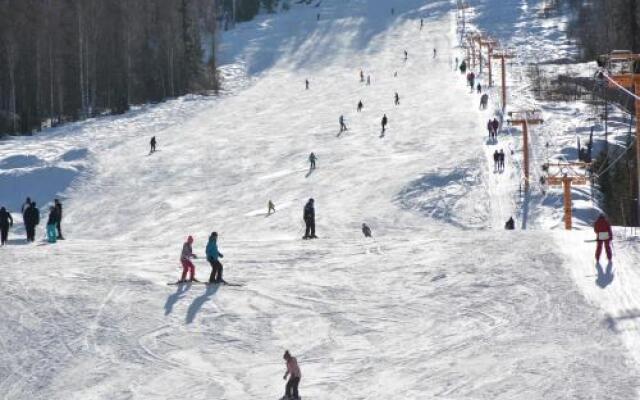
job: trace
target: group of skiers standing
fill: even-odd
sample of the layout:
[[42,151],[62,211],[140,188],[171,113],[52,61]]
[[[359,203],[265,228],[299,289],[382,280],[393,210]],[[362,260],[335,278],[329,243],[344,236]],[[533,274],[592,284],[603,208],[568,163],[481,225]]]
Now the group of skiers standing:
[[[35,201],[33,201],[28,196],[21,208],[23,220],[25,226],[26,238],[28,242],[34,242],[36,235],[36,228],[40,223],[40,212]],[[54,203],[49,209],[49,214],[46,227],[47,240],[51,243],[55,243],[55,241],[64,239],[61,229],[62,214],[63,215],[61,202],[55,198]],[[4,207],[0,207],[0,245],[6,245],[8,241],[9,228],[14,225],[14,221],[10,212]]]

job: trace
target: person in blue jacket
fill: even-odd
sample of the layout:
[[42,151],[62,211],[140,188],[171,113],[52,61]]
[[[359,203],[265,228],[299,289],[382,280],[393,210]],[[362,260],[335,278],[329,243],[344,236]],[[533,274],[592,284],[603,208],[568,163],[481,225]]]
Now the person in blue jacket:
[[217,244],[217,240],[218,236],[217,232],[212,232],[209,238],[206,248],[206,257],[212,268],[212,271],[210,276],[209,283],[227,283],[222,279],[223,273],[223,265],[220,263],[219,258],[224,258],[223,254],[219,252]]

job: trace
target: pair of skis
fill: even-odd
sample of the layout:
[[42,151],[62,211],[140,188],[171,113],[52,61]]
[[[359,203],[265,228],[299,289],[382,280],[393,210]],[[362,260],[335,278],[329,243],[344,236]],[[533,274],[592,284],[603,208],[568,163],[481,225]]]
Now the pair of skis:
[[168,282],[167,285],[172,286],[184,285],[189,284],[213,285],[221,285],[235,287],[241,287],[245,285],[241,283],[220,282],[217,282],[211,283],[207,281],[204,282],[200,281],[188,281],[182,282],[178,281],[176,282]]

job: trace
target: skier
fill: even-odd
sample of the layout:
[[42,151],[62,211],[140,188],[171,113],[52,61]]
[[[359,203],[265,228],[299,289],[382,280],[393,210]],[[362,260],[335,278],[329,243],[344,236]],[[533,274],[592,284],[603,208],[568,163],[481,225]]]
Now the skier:
[[295,357],[291,356],[287,349],[284,354],[283,358],[286,362],[286,366],[287,370],[282,378],[286,381],[289,374],[289,379],[286,385],[285,391],[285,395],[283,399],[295,400],[299,400],[298,386],[300,382],[301,378],[301,372]]
[[605,215],[601,213],[596,221],[594,225],[594,231],[597,236],[597,244],[595,256],[597,262],[599,262],[603,244],[604,244],[608,260],[610,263],[612,258],[611,243],[613,237],[612,233],[612,229],[610,224]]
[[475,74],[474,72],[470,72],[469,75],[469,84],[471,88],[472,93],[473,92],[475,81]]
[[370,227],[365,223],[363,223],[362,226],[362,231],[365,237],[369,238],[373,236],[372,235]]
[[493,125],[492,120],[490,118],[487,124],[487,128],[490,140],[491,138],[492,140],[494,136]]
[[61,232],[61,222],[63,214],[63,212],[62,205],[58,198],[54,200],[54,205],[56,209],[57,213],[57,223],[56,225],[58,237],[56,238],[59,240],[64,240],[64,238]]
[[47,241],[50,243],[56,243],[57,238],[56,229],[57,224],[58,220],[56,207],[52,205],[49,209],[49,214],[47,222],[46,229]]
[[514,217],[510,217],[506,223],[505,224],[505,229],[508,230],[514,230],[515,228],[515,222],[513,218]]
[[312,151],[310,155],[309,154],[310,170],[314,170],[316,167],[316,161],[317,157]]
[[7,242],[8,238],[8,234],[9,228],[13,226],[13,219],[11,215],[4,207],[0,207],[0,246],[4,246]]
[[360,81],[363,82],[364,82],[364,74],[362,68],[360,71]]
[[395,93],[394,100],[395,105],[398,106],[400,104],[399,95],[396,91]]
[[462,60],[461,65],[460,63],[459,69],[461,73],[461,74],[465,74],[467,68],[466,61],[467,60]]
[[494,118],[493,121],[493,126],[494,136],[498,137],[497,136],[497,132],[498,133],[500,126],[500,122],[496,119],[498,118]]
[[386,126],[388,122],[388,118],[387,117],[385,113],[381,121],[382,131],[381,133],[383,136],[386,131]]
[[482,94],[480,102],[480,109],[486,109],[488,104],[488,97],[489,97],[487,93],[483,93],[485,94]]
[[347,126],[346,125],[344,120],[344,116],[342,115],[340,115],[339,119],[340,129],[339,133],[341,133],[348,130]]
[[195,267],[191,261],[192,258],[197,258],[197,256],[193,253],[192,249],[192,245],[194,241],[193,236],[188,236],[187,241],[183,245],[180,259],[183,269],[181,278],[177,283],[182,283],[187,282],[186,278],[188,272],[190,277],[189,281],[194,282],[200,282],[194,277],[195,273]]
[[276,212],[274,203],[270,200],[268,202],[268,214],[269,216],[272,212],[274,213]]
[[220,263],[219,258],[224,258],[223,254],[219,252],[217,245],[217,240],[218,236],[217,232],[212,232],[209,238],[206,248],[206,254],[207,260],[210,264],[212,268],[212,271],[210,276],[209,283],[227,283],[223,279],[223,265]]
[[405,48],[404,53],[404,61],[406,62],[408,59],[408,52]]
[[423,18],[421,18],[420,23],[420,31],[422,31],[424,25],[424,21]]
[[499,155],[498,150],[495,150],[494,155],[493,153],[494,168],[494,172],[498,170],[499,168]]
[[24,217],[24,221],[26,229],[27,236],[27,240],[33,242],[35,241],[35,228],[40,222],[40,216],[39,210],[36,205],[36,202],[31,202],[31,205],[25,210]]
[[314,198],[309,199],[304,208],[303,217],[305,224],[305,235],[302,239],[313,239],[317,238],[315,231],[315,219]]
[[157,137],[153,136],[150,141],[150,154],[154,153],[156,150],[156,138]]
[[499,152],[498,167],[499,171],[502,172],[504,171],[505,155],[505,154],[502,148]]
[[362,100],[360,100],[357,105],[357,112],[361,112],[363,108],[363,105]]
[[477,83],[476,90],[477,88],[477,92],[479,95],[482,91],[482,87],[480,83]]
[[437,56],[437,50],[435,47],[433,50],[433,58],[435,59]]
[[307,78],[305,81],[305,86],[306,90],[309,90],[309,82]]

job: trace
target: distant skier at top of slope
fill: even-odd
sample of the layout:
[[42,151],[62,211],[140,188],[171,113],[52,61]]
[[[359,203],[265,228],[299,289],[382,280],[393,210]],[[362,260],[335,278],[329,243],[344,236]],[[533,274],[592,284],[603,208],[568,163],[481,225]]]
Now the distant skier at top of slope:
[[407,61],[408,59],[408,52],[405,48],[404,53],[404,61]]
[[305,79],[305,89],[308,90],[309,90],[309,80],[307,79]]
[[283,358],[286,363],[286,371],[283,377],[285,381],[289,375],[289,379],[286,385],[285,390],[285,394],[282,400],[298,400],[299,398],[298,388],[301,378],[301,372],[296,358],[291,355],[288,350],[284,352]]
[[150,154],[154,153],[156,150],[156,145],[157,143],[156,138],[157,137],[153,136],[150,141]]
[[607,219],[604,214],[601,213],[595,222],[594,227],[594,231],[596,234],[596,238],[597,244],[595,256],[597,262],[599,262],[603,244],[604,244],[607,257],[610,263],[612,259],[611,240],[612,242],[613,237],[611,225]]
[[360,100],[357,105],[357,112],[361,112],[363,108],[363,105],[362,100]]
[[505,229],[508,230],[514,230],[515,228],[515,222],[513,218],[514,217],[510,217],[506,223],[505,224]]
[[223,278],[223,266],[219,260],[219,258],[224,258],[223,254],[219,252],[217,242],[218,236],[217,232],[212,232],[209,238],[206,248],[206,256],[207,260],[210,264],[212,269],[210,276],[209,283],[226,283]]
[[0,207],[0,246],[4,246],[8,239],[8,234],[9,228],[13,226],[13,218],[9,212],[7,211],[5,207]]
[[364,235],[364,236],[369,238],[372,237],[372,233],[370,228],[366,223],[362,223],[362,232]]
[[317,157],[312,151],[309,156],[310,168],[310,170],[314,170],[316,167],[316,163]]
[[198,282],[195,278],[195,267],[190,260],[198,257],[193,253],[192,247],[194,240],[192,236],[188,236],[188,237],[182,248],[180,259],[183,269],[181,279],[177,282],[180,283],[187,282],[187,273],[189,273],[189,281]]
[[303,239],[316,239],[317,237],[315,233],[315,216],[314,199],[310,198],[304,207],[303,214],[303,219],[305,223],[305,234]]
[[343,115],[340,115],[339,119],[339,123],[340,127],[339,133],[341,133],[345,131],[348,131],[348,127],[346,125],[345,120]]
[[394,104],[397,106],[401,105],[400,104],[400,100],[399,95],[396,91],[394,97]]
[[384,134],[386,131],[386,127],[388,123],[388,119],[385,113],[382,118],[381,123],[382,130],[381,134]]
[[362,69],[360,71],[360,81],[363,82],[364,82],[364,73]]

